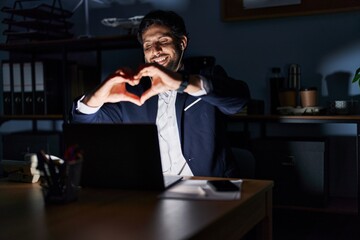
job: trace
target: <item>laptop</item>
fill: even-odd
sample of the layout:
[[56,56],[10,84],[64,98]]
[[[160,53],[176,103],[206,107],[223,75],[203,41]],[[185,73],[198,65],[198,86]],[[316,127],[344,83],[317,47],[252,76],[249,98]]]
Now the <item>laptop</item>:
[[107,124],[64,124],[63,127],[65,149],[75,145],[81,150],[83,158],[81,179],[80,182],[82,187],[89,187],[110,188],[136,190],[151,190],[162,191],[179,182],[182,178],[181,176],[163,175],[161,161],[157,129],[156,124],[139,124],[135,123]]

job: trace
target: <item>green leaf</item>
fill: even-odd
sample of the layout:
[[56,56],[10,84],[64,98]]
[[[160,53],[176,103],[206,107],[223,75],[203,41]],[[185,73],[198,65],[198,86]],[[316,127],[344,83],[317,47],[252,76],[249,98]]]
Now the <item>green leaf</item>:
[[360,85],[360,81],[359,80],[360,78],[360,69],[359,67],[356,71],[356,72],[352,81],[352,83],[354,83],[358,81],[359,81],[358,83],[359,83],[359,87]]

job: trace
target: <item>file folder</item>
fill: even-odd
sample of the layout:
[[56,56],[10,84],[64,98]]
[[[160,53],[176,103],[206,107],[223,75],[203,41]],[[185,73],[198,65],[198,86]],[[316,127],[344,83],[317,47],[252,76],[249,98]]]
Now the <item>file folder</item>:
[[42,62],[35,62],[34,66],[35,72],[35,91],[34,93],[35,97],[34,102],[35,114],[46,114],[46,101],[45,96],[44,77],[44,66]]
[[13,107],[11,106],[13,105],[12,98],[12,93],[11,74],[11,70],[10,63],[8,62],[3,62],[2,65],[3,85],[3,115],[11,115]]
[[63,65],[62,61],[58,60],[52,60],[44,62],[44,86],[45,90],[46,108],[46,114],[54,114],[58,115],[64,113],[64,97],[67,95],[64,95],[65,90],[62,83],[63,79]]
[[34,113],[33,106],[34,102],[33,89],[33,78],[32,63],[30,62],[26,62],[24,63],[23,64],[23,106],[23,113],[27,115],[30,115]]
[[50,114],[63,114],[63,94],[61,82],[62,78],[62,66],[61,61],[53,60],[48,60],[46,61],[39,61],[35,62],[35,99],[34,106],[35,110],[35,114],[45,115]]
[[13,114],[15,115],[19,115],[23,114],[23,106],[22,79],[22,70],[21,63],[17,62],[13,62],[15,63],[12,63],[13,87],[14,92],[13,101],[13,110],[14,108]]

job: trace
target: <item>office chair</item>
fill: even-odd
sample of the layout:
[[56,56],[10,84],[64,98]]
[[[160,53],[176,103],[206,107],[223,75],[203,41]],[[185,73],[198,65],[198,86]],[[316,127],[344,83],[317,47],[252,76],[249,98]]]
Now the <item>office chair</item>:
[[255,178],[255,174],[256,160],[254,156],[249,150],[241,148],[233,147],[231,149],[233,153],[235,160],[236,163],[239,169],[240,174],[239,178],[248,178],[253,179]]

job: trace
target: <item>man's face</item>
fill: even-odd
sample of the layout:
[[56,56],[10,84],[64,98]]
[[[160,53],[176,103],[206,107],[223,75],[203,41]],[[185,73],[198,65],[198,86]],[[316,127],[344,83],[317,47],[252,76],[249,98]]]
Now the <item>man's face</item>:
[[[172,36],[169,27],[154,24],[149,27],[142,35],[143,43],[143,47],[145,62],[150,63],[157,63],[163,66],[172,71],[176,71],[179,66],[181,51],[180,43],[177,43]],[[186,37],[184,36],[181,44],[186,44]]]

